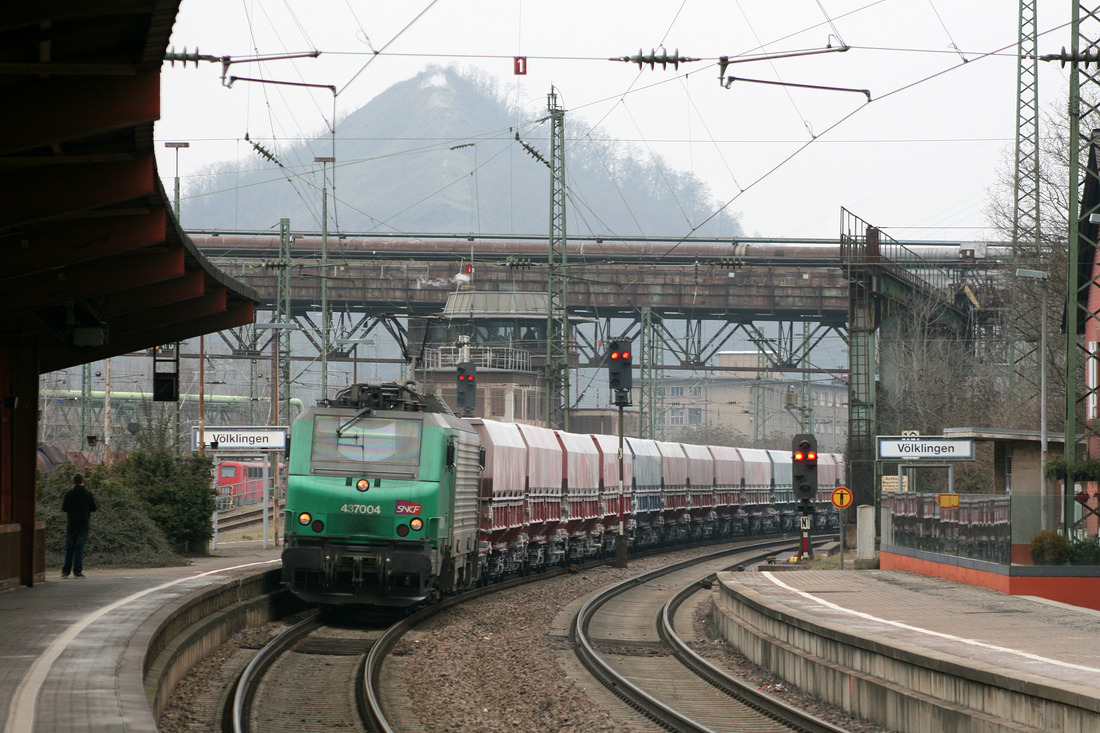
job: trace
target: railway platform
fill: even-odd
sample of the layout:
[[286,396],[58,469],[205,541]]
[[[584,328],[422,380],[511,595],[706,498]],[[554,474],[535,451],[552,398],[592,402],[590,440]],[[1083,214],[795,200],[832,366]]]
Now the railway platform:
[[99,569],[87,566],[84,578],[61,579],[58,569],[48,570],[45,583],[0,593],[0,729],[9,733],[40,731],[127,731],[133,733],[154,733],[157,725],[144,688],[145,654],[159,626],[172,615],[172,609],[194,601],[195,595],[220,586],[234,585],[278,567],[280,547],[263,548],[260,541],[221,544],[208,556],[193,558],[183,566],[141,569]]
[[845,709],[897,730],[1084,731],[1100,729],[1100,689],[1095,685],[1100,669],[1094,649],[1100,612],[1033,597],[1007,595],[984,588],[892,570],[832,571],[793,571],[720,573],[716,591],[716,619],[725,636],[748,656],[790,682]]

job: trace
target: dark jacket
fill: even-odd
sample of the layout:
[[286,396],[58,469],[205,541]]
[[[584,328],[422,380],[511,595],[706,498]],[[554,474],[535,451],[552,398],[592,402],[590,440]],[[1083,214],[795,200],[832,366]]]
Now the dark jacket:
[[91,513],[97,510],[98,506],[92,493],[82,484],[74,484],[66,493],[63,500],[62,511],[68,514],[68,527],[74,529],[81,529],[89,527]]

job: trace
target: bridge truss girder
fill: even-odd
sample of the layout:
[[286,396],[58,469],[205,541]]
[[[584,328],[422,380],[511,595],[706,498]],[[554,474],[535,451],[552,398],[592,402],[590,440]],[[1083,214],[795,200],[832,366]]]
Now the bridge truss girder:
[[[703,366],[716,362],[718,352],[739,333],[763,350],[767,361],[756,370],[839,375],[846,370],[812,368],[814,350],[833,331],[850,346],[849,400],[853,413],[848,431],[857,438],[856,465],[870,466],[869,476],[849,475],[861,503],[874,503],[873,438],[875,433],[874,388],[876,371],[875,332],[884,317],[907,307],[912,298],[939,294],[943,318],[951,328],[971,333],[976,323],[963,297],[966,274],[940,266],[931,280],[911,275],[891,261],[891,247],[901,246],[849,213],[843,212],[841,261],[793,263],[786,261],[748,263],[733,275],[717,268],[676,266],[639,277],[637,267],[618,267],[613,263],[571,265],[570,274],[593,275],[579,278],[584,287],[567,308],[571,322],[566,334],[579,367],[599,367],[605,341],[619,336],[641,342],[642,302],[650,309],[651,325],[646,347],[669,352],[669,364],[651,364],[666,370],[720,371],[719,367]],[[418,350],[409,342],[408,318],[430,317],[442,310],[445,293],[421,289],[420,283],[446,278],[454,265],[426,263],[414,272],[412,263],[349,262],[345,285],[331,301],[337,322],[337,339],[362,339],[381,326],[399,343],[405,361]],[[295,285],[292,319],[316,351],[320,346],[316,296],[307,279]],[[526,270],[507,274],[513,288],[538,292],[549,288],[548,274]],[[245,281],[260,276],[256,268],[237,264]],[[876,231],[875,259],[868,257],[867,234]],[[775,323],[778,336],[768,337],[758,323]],[[263,349],[265,341],[250,342],[247,336],[238,348]],[[261,295],[274,289],[257,280]],[[794,324],[807,324],[800,339]],[[683,282],[692,283],[686,297]],[[340,362],[340,352],[328,355]]]
[[[813,315],[801,320],[771,319],[778,329],[778,336],[768,337],[755,322],[735,321],[720,321],[710,318],[691,318],[675,314],[658,315],[649,310],[653,343],[673,356],[671,363],[654,364],[653,368],[669,370],[714,370],[707,365],[717,362],[719,351],[740,332],[763,353],[768,363],[758,370],[792,372],[805,370],[831,374],[844,373],[844,369],[814,369],[802,365],[812,361],[812,352],[828,335],[835,334],[847,342],[846,329],[840,324],[819,320]],[[646,342],[645,326],[647,309],[643,308],[637,319],[624,328],[614,329],[610,318],[588,329],[576,326],[574,344],[581,365],[587,367],[601,366],[602,360],[601,342],[618,338],[627,339],[640,344]],[[813,323],[807,340],[801,335],[795,338],[795,324]],[[704,340],[703,335],[705,323],[718,324],[713,333]],[[675,333],[672,324],[682,324],[682,333]],[[736,371],[753,370],[738,365]]]

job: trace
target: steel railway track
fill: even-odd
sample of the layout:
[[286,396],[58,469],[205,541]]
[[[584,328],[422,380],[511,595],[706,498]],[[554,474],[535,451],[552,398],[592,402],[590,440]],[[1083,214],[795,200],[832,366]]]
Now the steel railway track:
[[[297,731],[354,730],[397,733],[387,716],[381,690],[383,661],[405,634],[429,618],[470,600],[565,574],[567,569],[556,568],[540,575],[516,578],[445,599],[392,623],[392,617],[372,616],[352,624],[322,619],[319,611],[312,614],[263,647],[242,674],[227,705],[223,729],[235,733],[258,733],[286,729],[289,724]],[[574,634],[589,651],[577,653],[590,669],[606,668],[609,655],[596,650],[617,644],[641,648],[649,656],[631,656],[634,660],[663,658],[666,663],[680,655],[688,659],[695,656],[679,639],[674,629],[675,607],[663,608],[671,589],[656,605],[652,597],[642,603],[651,607],[648,617],[648,637],[641,640],[590,638],[594,615],[619,596],[676,571],[688,578],[674,584],[677,591],[684,584],[698,588],[699,580],[725,568],[774,554],[776,547],[792,546],[791,538],[753,544],[680,563],[625,581],[588,602],[578,615]],[[666,703],[652,702],[659,696],[645,692],[631,675],[612,672],[604,683],[622,697],[622,690],[638,689],[627,700],[644,714],[670,730],[708,731],[713,730],[791,730],[792,726],[774,727],[776,718],[795,715],[783,706],[773,709],[768,701],[755,704],[767,712],[755,714],[756,728],[709,728],[697,723],[685,723],[689,718]],[[657,616],[665,618],[672,651],[653,653],[659,641]],[[693,686],[709,687],[711,696],[719,693],[678,663],[681,676],[691,677]],[[818,722],[793,729],[837,733],[840,729]],[[737,690],[742,697],[756,693],[726,679],[722,684]],[[616,628],[627,628],[631,624],[613,620]],[[709,666],[703,659],[694,663],[705,670]],[[759,720],[767,720],[772,727],[758,727]],[[629,618],[637,616],[636,610],[627,610]],[[677,604],[682,603],[687,594],[679,594]],[[722,693],[728,706],[731,693]],[[722,678],[720,669],[710,673]]]
[[[315,612],[281,634],[260,650],[243,672],[234,689],[225,712],[223,729],[235,733],[256,733],[287,730],[289,724],[298,732],[340,730],[376,731],[390,733],[395,731],[386,717],[380,692],[381,670],[384,659],[405,633],[429,618],[464,602],[526,584],[559,576],[567,572],[564,568],[556,568],[538,575],[512,579],[488,587],[475,589],[424,608],[393,623],[379,624],[380,615],[373,616],[370,622],[357,628],[322,620],[320,611]],[[338,684],[338,679],[352,680],[351,688]],[[319,661],[308,658],[326,656],[338,658]],[[285,681],[272,681],[267,677],[278,677]]]
[[[790,546],[789,542],[763,544],[678,563],[615,585],[589,600],[575,617],[573,632],[576,653],[593,675],[619,697],[667,730],[706,733],[753,731],[807,731],[811,733],[840,733],[844,730],[814,717],[729,675],[691,650],[677,632],[676,610],[696,593],[708,592],[716,571],[761,560],[775,549],[760,554],[764,547]],[[679,626],[690,631],[692,621],[689,614]]]
[[[219,517],[217,525],[218,532],[222,533],[240,529],[262,523],[263,519],[263,509],[260,505],[258,508],[243,511],[223,517]],[[280,521],[282,516],[281,509],[281,502],[279,508],[274,510],[268,509],[269,523],[273,525]]]

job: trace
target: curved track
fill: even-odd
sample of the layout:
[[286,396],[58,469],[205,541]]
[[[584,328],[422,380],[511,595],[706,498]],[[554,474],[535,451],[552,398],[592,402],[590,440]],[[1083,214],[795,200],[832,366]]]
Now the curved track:
[[259,651],[241,675],[227,704],[223,728],[234,733],[257,733],[292,729],[302,732],[341,730],[354,731],[395,731],[384,714],[381,691],[381,666],[386,656],[403,635],[420,623],[461,603],[481,596],[564,574],[566,569],[555,569],[541,575],[515,579],[448,598],[393,623],[394,614],[361,614],[323,621],[321,612],[315,612],[278,636]]
[[808,715],[732,677],[698,656],[679,635],[691,636],[692,613],[675,614],[679,607],[694,608],[691,598],[708,592],[715,573],[732,566],[764,559],[763,544],[682,562],[629,580],[612,587],[590,599],[575,617],[573,635],[577,654],[595,677],[613,692],[661,726],[673,731],[722,732],[761,731],[811,731],[815,733],[841,733],[842,729]]
[[[566,569],[555,569],[537,576],[517,578],[448,598],[393,623],[394,616],[365,615],[324,620],[315,612],[265,646],[247,667],[227,705],[224,729],[239,733],[286,730],[288,725],[299,731],[359,730],[391,733],[397,730],[386,714],[404,717],[402,700],[384,699],[382,664],[404,635],[431,617],[472,599],[565,574]],[[576,619],[575,636],[588,653],[578,652],[589,668],[618,668],[604,683],[622,697],[621,689],[638,688],[627,700],[650,718],[671,730],[712,731],[789,731],[792,725],[779,725],[775,718],[792,714],[785,710],[745,713],[745,705],[704,682],[676,659],[695,656],[677,638],[674,606],[664,606],[675,594],[678,606],[690,593],[675,593],[685,586],[701,592],[700,578],[706,587],[716,571],[774,554],[776,548],[793,546],[790,538],[743,546],[670,566],[614,586],[588,602]],[[840,729],[812,720],[793,729],[836,733]],[[742,727],[710,726],[715,711],[721,720],[746,720]],[[667,619],[667,647],[657,629],[662,615]],[[642,702],[646,697],[665,699],[665,703]],[[700,706],[713,710],[709,718],[698,711]],[[690,630],[690,612],[680,617]],[[741,696],[756,692],[741,690]]]
[[359,678],[367,651],[392,621],[392,617],[369,616],[356,618],[348,622],[323,621],[321,612],[314,612],[261,649],[241,675],[226,713],[224,729],[239,733],[294,730],[306,733],[337,730],[364,731],[358,698]]

